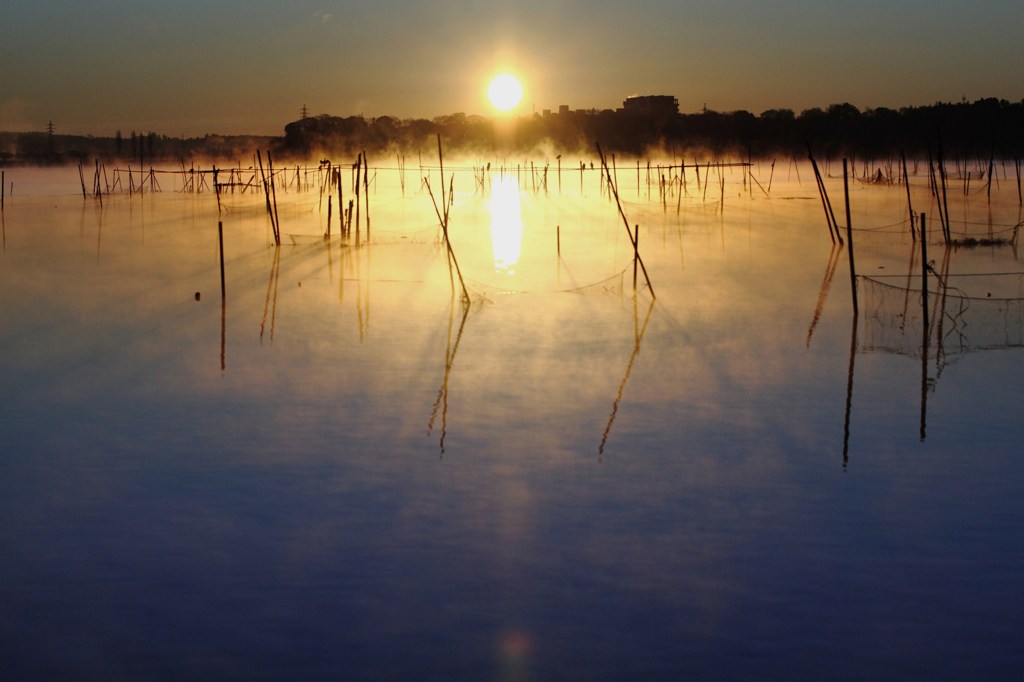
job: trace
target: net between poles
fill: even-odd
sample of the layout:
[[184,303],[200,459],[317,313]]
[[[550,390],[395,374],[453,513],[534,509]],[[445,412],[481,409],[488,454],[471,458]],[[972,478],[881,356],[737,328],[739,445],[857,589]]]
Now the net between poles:
[[938,347],[948,355],[986,350],[1024,347],[1024,296],[1011,294],[1024,292],[1024,272],[993,275],[950,275],[942,281],[929,274],[927,297],[927,337],[925,333],[925,314],[920,276],[885,279],[859,276],[864,330],[862,349],[871,352],[885,352],[921,357],[926,338],[930,348]]

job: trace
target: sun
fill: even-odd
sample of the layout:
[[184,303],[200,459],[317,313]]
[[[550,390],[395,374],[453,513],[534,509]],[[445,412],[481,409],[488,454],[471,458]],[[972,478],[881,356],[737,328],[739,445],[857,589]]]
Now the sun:
[[488,89],[488,95],[491,103],[498,111],[509,111],[518,105],[523,95],[523,88],[518,78],[510,73],[502,73],[495,76],[490,82]]

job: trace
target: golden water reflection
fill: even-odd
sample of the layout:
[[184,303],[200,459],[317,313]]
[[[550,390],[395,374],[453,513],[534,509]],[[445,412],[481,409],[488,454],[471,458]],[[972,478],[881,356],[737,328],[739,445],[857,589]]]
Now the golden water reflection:
[[491,236],[495,271],[499,273],[513,275],[520,258],[523,230],[519,185],[517,179],[511,175],[493,174],[491,180],[491,195],[489,206],[491,217]]
[[[456,206],[456,252],[473,275],[515,269],[516,285],[459,302],[428,200],[382,173],[373,211],[374,241],[324,240],[316,192],[279,192],[283,229],[314,240],[274,246],[262,195],[227,195],[222,216],[212,196],[169,192],[105,199],[102,210],[73,193],[7,200],[0,257],[0,395],[4,400],[0,551],[4,609],[31,645],[8,677],[40,677],[25,661],[56,651],[53,677],[123,669],[132,674],[132,651],[145,653],[147,669],[183,678],[182,649],[200,666],[225,645],[238,651],[220,667],[241,678],[281,668],[309,678],[334,668],[354,677],[556,677],[569,661],[584,678],[627,676],[642,663],[655,677],[739,659],[752,634],[759,649],[786,651],[788,638],[811,642],[800,668],[824,677],[837,652],[806,626],[840,633],[858,671],[872,666],[879,622],[914,625],[914,654],[931,661],[957,642],[1000,666],[1020,636],[1007,588],[1024,555],[1005,541],[1020,530],[1018,424],[997,416],[1019,393],[1019,351],[973,353],[943,370],[934,338],[950,339],[951,309],[929,295],[930,329],[917,296],[922,273],[911,238],[858,230],[858,267],[877,277],[897,275],[902,288],[858,280],[866,319],[851,320],[846,255],[827,236],[813,182],[774,184],[771,198],[736,197],[707,208],[695,189],[680,213],[634,193],[625,204],[659,296],[588,284],[627,270],[632,256],[616,207],[600,192],[595,171],[585,196],[537,193],[509,177]],[[853,196],[862,228],[887,224],[905,208],[889,200],[905,189],[864,183]],[[297,663],[260,644],[298,604],[313,627],[285,625],[285,636],[302,639],[313,663]],[[959,272],[1020,270],[1013,250],[961,250],[950,256]],[[868,597],[853,613],[822,565],[842,565]],[[91,631],[131,645],[123,661],[73,644]],[[219,221],[223,221],[227,310],[220,301]],[[754,677],[761,659],[722,672],[723,677]],[[207,634],[178,622],[181,612],[208,619]],[[388,653],[412,642],[411,656],[399,661]],[[875,546],[895,548],[892,560],[878,560]],[[209,609],[211,585],[226,608]],[[961,457],[965,441],[985,457]],[[251,637],[232,637],[241,621]]]

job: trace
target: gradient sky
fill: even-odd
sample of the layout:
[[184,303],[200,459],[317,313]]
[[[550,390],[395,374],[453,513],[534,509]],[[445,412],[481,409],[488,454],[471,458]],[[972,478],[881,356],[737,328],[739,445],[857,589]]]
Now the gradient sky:
[[379,0],[362,2],[339,0],[216,0],[145,3],[116,0],[7,0],[0,12],[0,131],[43,131],[51,119],[58,133],[113,135],[116,130],[181,135],[253,133],[278,135],[307,106],[311,114],[417,117],[430,118],[450,113],[493,114],[486,98],[487,77],[500,68],[519,73],[526,89],[520,114],[568,105],[572,108],[615,108],[630,94],[673,94],[684,112],[748,110],[756,114],[771,108],[804,109],[848,102],[860,108],[917,105],[995,97],[1019,102],[1024,96],[1024,3],[1019,0],[796,0],[773,2],[766,0]]

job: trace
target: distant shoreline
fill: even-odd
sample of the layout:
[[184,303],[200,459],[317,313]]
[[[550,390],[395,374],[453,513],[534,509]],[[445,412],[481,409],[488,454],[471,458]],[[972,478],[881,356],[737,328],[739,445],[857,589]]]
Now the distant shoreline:
[[195,159],[248,159],[258,149],[270,150],[282,160],[355,157],[361,153],[380,155],[434,153],[439,135],[449,152],[482,155],[593,155],[596,142],[609,152],[638,157],[661,154],[682,157],[697,154],[738,158],[806,157],[808,150],[821,157],[884,158],[905,155],[922,157],[942,151],[949,157],[1019,159],[1024,155],[1024,103],[988,98],[973,102],[941,103],[921,107],[860,109],[846,103],[797,113],[783,109],[764,111],[759,117],[745,111],[723,113],[709,110],[693,114],[659,111],[583,110],[550,112],[515,118],[493,118],[456,113],[428,120],[354,116],[310,116],[285,124],[282,136],[210,134],[188,138],[134,131],[107,136],[61,135],[52,128],[47,132],[0,132],[0,166],[57,165],[98,160],[131,164],[186,162]]

